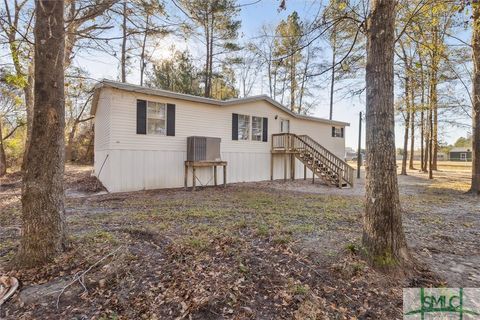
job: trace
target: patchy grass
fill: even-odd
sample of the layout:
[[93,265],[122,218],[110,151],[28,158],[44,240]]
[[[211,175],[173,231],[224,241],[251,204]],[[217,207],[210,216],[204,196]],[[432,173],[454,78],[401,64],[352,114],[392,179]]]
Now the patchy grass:
[[[18,276],[25,287],[54,282],[74,275],[94,265],[84,279],[89,292],[82,294],[70,293],[63,296],[58,310],[52,300],[35,305],[23,304],[15,297],[0,314],[5,319],[26,318],[168,319],[177,318],[206,319],[343,319],[356,318],[393,319],[401,317],[401,288],[410,285],[409,279],[403,280],[382,275],[371,269],[360,259],[363,203],[363,194],[350,189],[336,190],[309,184],[301,185],[303,191],[279,190],[280,183],[232,185],[225,189],[208,188],[193,192],[178,190],[163,190],[101,195],[82,198],[67,198],[66,207],[70,244],[68,250],[53,263],[43,268],[17,272],[10,264],[19,241],[20,198],[0,193],[0,270]],[[431,182],[421,177],[407,177],[401,197],[407,236],[416,247],[415,256],[424,258],[441,252],[442,245],[463,234],[451,227],[451,220],[458,221],[457,227],[469,231],[466,236],[479,228],[478,219],[468,215],[460,216],[454,208],[461,205],[468,212],[471,200],[463,196],[465,181],[443,177]],[[434,279],[423,279],[421,275],[415,275],[415,283],[435,284]],[[473,244],[468,238],[461,238],[466,252],[471,252]],[[76,174],[81,184],[87,180]],[[7,191],[18,194],[19,188]],[[119,249],[118,253],[107,255]]]

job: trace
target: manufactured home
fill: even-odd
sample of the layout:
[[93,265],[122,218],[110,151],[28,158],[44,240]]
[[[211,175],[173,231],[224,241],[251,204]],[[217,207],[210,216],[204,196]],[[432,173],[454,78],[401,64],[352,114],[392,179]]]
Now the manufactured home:
[[353,169],[342,160],[345,154],[345,128],[349,123],[296,114],[267,96],[257,96],[223,101],[111,81],[103,80],[96,86],[91,112],[95,118],[94,173],[109,192],[118,192],[200,185],[214,185],[218,179],[227,183],[258,181],[274,179],[302,179],[319,177],[327,182],[340,187],[353,183]]

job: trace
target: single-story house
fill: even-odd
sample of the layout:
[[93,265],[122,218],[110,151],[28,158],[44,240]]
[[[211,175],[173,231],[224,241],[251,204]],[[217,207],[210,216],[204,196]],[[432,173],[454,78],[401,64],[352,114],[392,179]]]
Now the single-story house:
[[449,152],[449,160],[452,161],[462,161],[466,162],[467,161],[472,161],[472,150],[471,148],[463,147],[453,147]]
[[[96,85],[91,111],[94,118],[95,139],[94,144],[94,173],[109,192],[119,192],[152,189],[182,187],[185,181],[185,162],[187,158],[187,137],[198,136],[220,138],[221,161],[227,161],[226,174],[228,183],[279,179],[298,171],[296,178],[307,176],[312,177],[313,170],[307,170],[307,165],[299,159],[292,159],[291,165],[284,161],[273,161],[273,135],[281,133],[294,133],[298,135],[309,135],[311,145],[316,142],[318,150],[322,149],[332,163],[345,156],[345,128],[348,123],[297,114],[265,95],[223,101],[107,80],[103,80]],[[197,169],[198,183],[202,185],[213,185],[212,168]],[[219,172],[219,180],[223,179],[223,172]]]

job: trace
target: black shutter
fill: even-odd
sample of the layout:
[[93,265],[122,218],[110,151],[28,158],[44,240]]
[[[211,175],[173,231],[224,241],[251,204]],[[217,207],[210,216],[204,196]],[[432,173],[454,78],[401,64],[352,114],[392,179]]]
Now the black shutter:
[[267,142],[268,140],[268,118],[263,118],[263,130],[262,139],[263,137],[262,141],[264,142]]
[[232,115],[232,140],[238,140],[238,114],[234,113]]
[[137,100],[137,114],[136,112],[137,120],[137,124],[136,133],[139,134],[146,134],[146,130],[147,110],[147,102],[144,100]]
[[175,120],[176,108],[175,104],[167,104],[167,115],[166,134],[168,136],[175,136]]
[[335,137],[335,127],[332,127],[332,137]]
[[341,128],[341,136],[343,139],[344,135],[344,128]]

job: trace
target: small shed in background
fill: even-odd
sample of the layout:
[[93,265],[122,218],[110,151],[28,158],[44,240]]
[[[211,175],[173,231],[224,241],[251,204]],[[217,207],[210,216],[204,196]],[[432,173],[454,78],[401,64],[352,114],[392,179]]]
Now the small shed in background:
[[467,147],[455,147],[450,150],[449,155],[449,160],[452,161],[462,161],[466,162],[468,161],[472,161],[472,149]]

